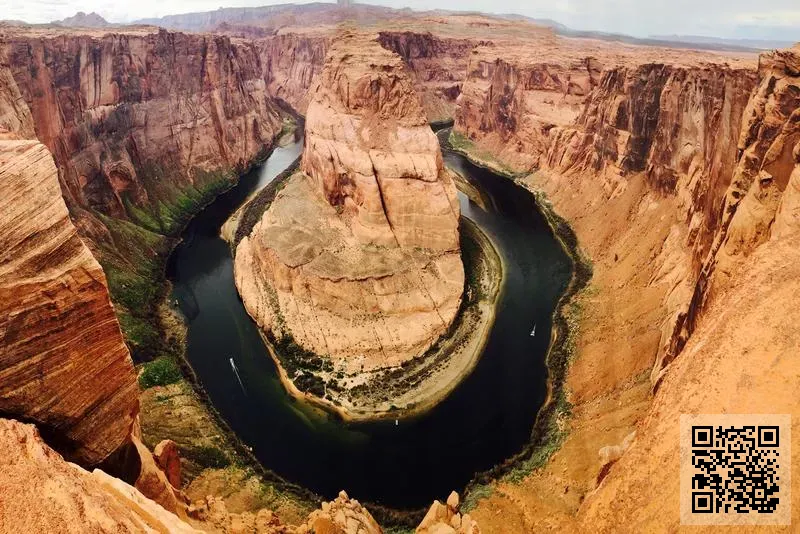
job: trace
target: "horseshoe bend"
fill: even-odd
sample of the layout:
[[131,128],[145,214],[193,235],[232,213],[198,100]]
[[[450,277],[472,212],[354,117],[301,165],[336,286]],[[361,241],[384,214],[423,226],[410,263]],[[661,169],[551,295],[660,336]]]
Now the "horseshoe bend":
[[[800,47],[790,39],[793,18],[766,0],[757,17],[703,1],[692,6],[713,36],[698,37],[691,19],[642,5],[611,21],[611,4],[519,8],[521,15],[506,15],[484,2],[478,12],[414,10],[347,3],[230,8],[152,18],[147,6],[88,15],[66,0],[45,13],[20,4],[0,26],[0,314],[0,532],[74,532],[451,533],[755,531],[763,523],[778,532],[793,532],[800,523],[800,506],[788,480],[800,477],[799,319]],[[720,484],[706,455],[736,463],[738,471],[714,471],[742,486]],[[725,440],[747,447],[746,462],[733,459]]]

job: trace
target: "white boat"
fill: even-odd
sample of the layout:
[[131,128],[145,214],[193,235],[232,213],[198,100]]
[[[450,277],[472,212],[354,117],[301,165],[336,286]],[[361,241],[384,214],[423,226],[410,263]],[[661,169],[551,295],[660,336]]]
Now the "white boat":
[[229,360],[233,371],[244,393],[246,394],[246,391],[242,381],[239,374],[233,358],[231,357]]
[[533,337],[535,336],[536,324],[534,324],[533,328],[530,334],[531,337]]

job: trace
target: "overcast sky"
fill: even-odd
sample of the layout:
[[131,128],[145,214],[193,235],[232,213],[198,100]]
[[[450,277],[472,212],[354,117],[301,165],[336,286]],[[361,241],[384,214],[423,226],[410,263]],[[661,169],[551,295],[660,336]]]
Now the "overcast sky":
[[[539,18],[551,18],[572,28],[624,33],[639,36],[659,34],[689,34],[734,37],[800,40],[800,0],[437,0],[372,0],[370,3],[400,8],[470,10],[499,13],[516,13]],[[112,22],[126,22],[141,18],[197,11],[206,11],[224,7],[256,6],[277,3],[269,0],[0,0],[0,19],[15,19],[38,23],[64,18],[78,11],[97,12]]]

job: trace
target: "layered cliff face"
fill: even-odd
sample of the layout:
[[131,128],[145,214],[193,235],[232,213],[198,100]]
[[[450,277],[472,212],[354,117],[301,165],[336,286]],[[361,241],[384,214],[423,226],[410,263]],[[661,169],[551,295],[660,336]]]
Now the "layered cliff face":
[[[583,249],[594,262],[592,290],[581,298],[580,335],[567,381],[573,416],[568,437],[543,470],[528,477],[519,485],[499,484],[501,490],[472,513],[489,529],[529,531],[544,528],[591,532],[670,530],[679,528],[678,493],[680,457],[676,420],[681,413],[797,413],[800,408],[790,393],[797,387],[797,372],[785,357],[796,343],[790,301],[796,300],[797,186],[800,157],[798,129],[800,54],[798,48],[762,54],[757,65],[746,58],[676,57],[668,52],[648,51],[638,63],[633,56],[597,57],[605,67],[572,120],[548,120],[547,132],[531,127],[535,108],[517,95],[526,64],[516,65],[495,85],[495,74],[468,77],[460,98],[454,140],[473,156],[505,170],[532,173],[518,179],[573,224]],[[491,519],[498,514],[507,520],[501,527]],[[653,489],[654,477],[668,481]],[[552,487],[564,488],[556,497]]]
[[308,109],[302,172],[292,177],[248,237],[242,240],[236,251],[236,282],[248,310],[263,329],[279,338],[287,335],[303,348],[332,359],[336,367],[351,373],[399,364],[424,352],[450,326],[459,307],[465,277],[459,251],[459,208],[454,183],[443,165],[436,137],[428,127],[422,107],[400,58],[382,48],[372,37],[349,34],[333,44]]
[[[681,58],[671,51],[640,52],[638,56],[625,49],[615,56],[599,49],[597,56],[576,57],[568,52],[560,63],[544,63],[524,52],[506,54],[507,49],[480,49],[471,60],[468,80],[459,99],[454,141],[476,154],[487,153],[490,162],[508,171],[581,177],[582,181],[594,180],[605,201],[617,198],[643,180],[637,201],[647,197],[673,204],[663,246],[656,251],[651,274],[644,287],[659,287],[662,294],[658,322],[661,332],[657,347],[648,347],[642,357],[653,363],[653,380],[680,349],[680,327],[691,313],[692,297],[701,269],[723,217],[722,198],[731,181],[736,162],[740,125],[758,76],[746,62],[726,61],[691,51]],[[638,214],[619,214],[628,219],[627,229],[648,217],[642,206]],[[542,187],[547,193],[559,195],[566,184],[553,182]],[[493,63],[486,59],[499,55]],[[584,182],[581,189],[593,187]]]
[[233,44],[228,38],[160,32],[122,33],[99,37],[83,34],[66,34],[42,38],[31,36],[9,36],[0,45],[0,56],[5,60],[33,117],[37,136],[51,151],[61,172],[62,188],[71,207],[92,209],[111,216],[131,219],[159,231],[172,231],[178,214],[168,208],[182,189],[202,187],[208,173],[245,166],[270,142],[281,125],[278,113],[268,96],[257,51],[252,44]]
[[323,34],[286,33],[266,38],[256,42],[262,62],[262,66],[268,90],[272,96],[284,100],[300,113],[305,114],[309,101],[311,88],[315,85],[317,78],[323,67],[327,50],[330,45],[330,36]]
[[71,221],[59,188],[57,169],[48,150],[34,140],[0,140],[0,313],[0,412],[37,423],[70,460],[96,465],[127,441],[138,410],[138,391],[134,370],[108,295],[105,276],[99,265],[81,239]]
[[173,236],[191,216],[218,193],[236,182],[236,174],[265,151],[281,128],[281,117],[268,92],[260,50],[251,42],[232,42],[228,37],[178,34],[147,28],[116,33],[94,33],[90,30],[8,29],[0,39],[0,75],[10,82],[0,105],[4,117],[23,117],[15,127],[9,119],[2,119],[7,126],[30,129],[51,151],[58,167],[61,189],[75,224],[104,267],[125,334],[137,361],[151,358],[166,350],[165,335],[158,327],[155,281],[160,278],[170,242],[162,236]]
[[486,40],[460,39],[440,36],[427,32],[417,32],[407,31],[403,32],[381,31],[377,40],[383,47],[396,53],[404,60],[413,79],[416,91],[420,96],[428,121],[441,121],[451,119],[455,116],[455,101],[459,94],[464,79],[470,52],[477,45],[486,44]]
[[483,46],[476,48],[469,59],[466,78],[457,105],[454,131],[471,141],[479,143],[481,149],[490,152],[511,169],[519,171],[539,166],[551,145],[551,129],[572,125],[580,114],[585,99],[599,82],[603,65],[597,59],[587,56],[566,58],[562,61],[555,61],[543,54],[531,58],[525,48],[507,46]]

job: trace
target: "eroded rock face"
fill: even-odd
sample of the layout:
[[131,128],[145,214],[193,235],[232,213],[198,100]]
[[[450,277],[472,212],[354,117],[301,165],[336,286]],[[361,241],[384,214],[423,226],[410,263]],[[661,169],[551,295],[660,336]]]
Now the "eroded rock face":
[[98,464],[127,440],[138,411],[138,390],[135,373],[108,295],[105,276],[99,265],[82,241],[71,221],[59,187],[57,169],[47,148],[36,141],[0,140],[0,319],[0,412],[38,423],[70,459],[87,464]]
[[[33,32],[5,35],[0,42],[0,64],[7,64],[24,102],[29,106],[38,139],[51,150],[60,172],[62,191],[76,217],[89,217],[83,208],[120,218],[129,218],[159,232],[173,232],[179,223],[176,212],[164,209],[184,191],[194,190],[194,195],[224,178],[220,174],[248,165],[272,140],[281,122],[264,80],[259,52],[253,42],[233,44],[227,37],[146,31],[110,34],[66,33],[37,36]],[[81,224],[84,235],[101,242],[105,236],[96,222],[87,221]]]
[[455,102],[460,92],[465,75],[470,52],[475,46],[486,44],[486,40],[459,39],[440,36],[427,32],[405,32],[381,31],[378,40],[382,46],[398,54],[407,65],[429,121],[438,121],[452,119],[455,114]]
[[288,334],[305,349],[330,357],[348,373],[397,364],[423,353],[452,323],[460,303],[465,278],[459,252],[459,208],[454,183],[443,165],[438,145],[400,59],[367,36],[347,35],[333,45],[308,109],[302,172],[292,177],[248,237],[242,240],[236,251],[236,282],[248,310],[263,329],[279,337]]
[[597,56],[577,56],[567,47],[558,50],[561,62],[541,62],[538,54],[529,52],[507,53],[507,49],[480,49],[471,60],[468,78],[459,101],[455,131],[479,150],[487,150],[510,170],[525,172],[535,170],[599,181],[606,201],[623,195],[635,175],[644,175],[646,186],[642,196],[673,199],[675,221],[656,258],[656,268],[649,285],[667,287],[662,301],[661,338],[654,352],[653,381],[685,342],[685,333],[679,332],[692,315],[693,292],[702,278],[701,266],[724,219],[723,197],[735,170],[741,128],[751,92],[758,82],[758,76],[747,63],[732,66],[718,58],[691,51],[681,58],[675,51],[655,49],[646,53],[622,49],[618,55],[599,50]]
[[97,469],[90,473],[75,465],[67,462],[56,452],[43,442],[35,426],[0,418],[0,469],[2,475],[0,489],[0,532],[18,532],[20,528],[33,532],[67,532],[72,533],[97,532],[160,532],[195,533],[200,532],[120,480]]
[[310,99],[310,91],[315,84],[324,64],[327,51],[330,45],[330,36],[326,35],[288,33],[272,36],[256,42],[262,62],[267,88],[271,95],[285,101],[301,114],[305,114]]

